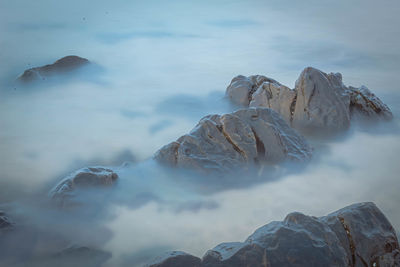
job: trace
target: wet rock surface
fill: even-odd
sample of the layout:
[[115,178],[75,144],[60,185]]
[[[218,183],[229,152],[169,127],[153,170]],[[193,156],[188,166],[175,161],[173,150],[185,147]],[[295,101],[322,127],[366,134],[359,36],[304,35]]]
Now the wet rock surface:
[[49,192],[49,196],[58,203],[63,205],[67,201],[74,196],[75,191],[78,189],[92,188],[107,187],[112,185],[118,180],[118,175],[112,170],[107,168],[101,167],[87,167],[79,170],[71,174],[65,178],[59,183]]
[[31,82],[45,79],[58,74],[67,73],[78,69],[81,67],[86,65],[90,63],[87,59],[77,56],[70,55],[72,56],[67,56],[62,58],[51,64],[39,67],[35,67],[27,70],[21,75],[19,76],[17,80],[23,82]]
[[355,114],[359,114],[369,119],[370,117],[381,118],[388,120],[392,118],[392,114],[390,110],[380,99],[364,86],[357,88],[345,86],[342,81],[342,75],[339,73],[325,73],[312,67],[308,67],[303,70],[295,85],[295,89],[291,89],[270,78],[264,76],[258,75],[246,77],[244,76],[238,76],[234,78],[226,90],[226,97],[236,104],[241,106],[260,107],[267,107],[279,112],[286,121],[293,127],[305,133],[321,132],[325,133],[345,131],[350,125],[350,119]]
[[[282,221],[272,222],[258,229],[243,242],[223,243],[208,251],[204,256],[199,266],[209,267],[280,266],[390,266],[400,266],[400,253],[398,240],[395,231],[383,213],[370,201],[349,206],[323,217],[308,216],[298,212],[291,213]],[[162,263],[156,266],[163,267],[176,265],[164,265]]]
[[289,126],[281,117],[277,112],[267,108],[250,108],[236,111],[237,112],[221,115],[210,115],[203,118],[190,133],[181,137],[176,141],[169,144],[160,149],[155,155],[155,159],[162,163],[174,166],[206,171],[230,171],[241,166],[246,166],[251,164],[268,163],[274,163],[286,160],[299,161],[305,161],[311,157],[312,150],[304,138]]

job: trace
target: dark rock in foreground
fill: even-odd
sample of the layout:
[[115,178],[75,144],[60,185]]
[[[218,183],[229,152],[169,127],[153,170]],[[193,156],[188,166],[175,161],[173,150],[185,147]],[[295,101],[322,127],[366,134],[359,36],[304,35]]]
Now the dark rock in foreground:
[[205,171],[212,171],[229,172],[239,167],[251,164],[280,162],[285,160],[300,161],[308,160],[311,156],[312,150],[304,138],[300,135],[285,122],[277,112],[267,108],[250,108],[239,110],[233,113],[221,115],[211,115],[204,117],[190,133],[181,137],[176,141],[169,144],[160,149],[155,155],[155,159],[162,163],[167,163],[167,165]]
[[331,73],[327,74],[314,68],[309,67],[304,69],[296,82],[295,88],[291,89],[268,77],[257,75],[246,77],[241,75],[233,78],[226,90],[226,96],[234,103],[241,106],[252,107],[267,107],[279,112],[286,121],[293,127],[303,132],[311,133],[316,131],[330,133],[344,130],[349,127],[351,117],[355,114],[361,114],[367,118],[373,117],[388,120],[392,118],[392,114],[389,108],[377,97],[364,86],[357,88],[345,86],[342,81],[342,75],[339,73]]
[[93,187],[106,187],[110,186],[114,184],[118,178],[118,175],[110,169],[101,167],[89,167],[78,170],[65,178],[49,192],[50,197],[60,204],[63,205],[73,196],[76,189],[81,189]]
[[[285,266],[352,266],[356,267],[375,266],[400,266],[400,253],[398,240],[395,231],[383,213],[370,201],[349,206],[323,217],[308,216],[297,212],[287,215],[283,221],[270,223],[258,229],[243,242],[229,243],[223,243],[208,251],[203,258],[199,266],[206,267],[244,267],[248,266],[257,267],[274,266],[278,267]],[[161,267],[182,265],[166,265],[174,261],[175,255],[154,266]]]
[[18,77],[18,80],[22,82],[32,82],[38,80],[43,80],[52,76],[59,74],[67,73],[78,69],[81,67],[86,65],[90,63],[87,59],[76,56],[67,56],[58,60],[52,64],[44,65],[46,66],[36,67],[26,70],[23,74]]

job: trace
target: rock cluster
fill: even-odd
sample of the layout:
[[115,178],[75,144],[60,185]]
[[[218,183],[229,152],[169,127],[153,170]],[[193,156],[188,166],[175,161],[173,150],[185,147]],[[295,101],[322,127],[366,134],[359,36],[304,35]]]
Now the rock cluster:
[[[367,266],[400,266],[400,253],[398,240],[394,229],[381,211],[370,201],[349,206],[323,217],[308,216],[297,212],[287,215],[283,221],[270,223],[258,229],[243,242],[223,243],[208,251],[201,260],[192,256],[191,261],[202,267],[238,267],[251,266],[255,267],[274,266],[342,266],[362,267]],[[172,255],[150,267],[179,266],[179,257]]]
[[87,59],[77,56],[67,56],[58,60],[52,64],[49,64],[44,66],[31,68],[32,69],[25,70],[23,74],[19,76],[17,80],[23,82],[32,82],[38,80],[42,80],[52,76],[56,74],[66,73],[77,69],[90,63]]
[[264,162],[273,163],[285,160],[304,161],[311,157],[312,150],[304,138],[300,135],[285,122],[278,113],[271,109],[258,107],[254,108],[242,109],[232,113],[221,115],[210,115],[203,118],[190,133],[181,137],[176,141],[169,144],[161,148],[155,155],[155,159],[162,163],[166,163],[172,166],[187,168],[206,171],[230,171],[240,166],[245,166],[251,164]]
[[101,167],[87,167],[79,170],[71,174],[65,178],[52,189],[49,193],[50,197],[58,202],[62,204],[71,197],[73,196],[75,190],[80,188],[110,186],[114,184],[118,178],[118,176],[115,172],[110,169]]
[[252,107],[267,107],[279,112],[286,121],[293,127],[303,132],[335,132],[344,130],[348,128],[350,124],[350,120],[353,114],[361,114],[386,119],[392,119],[392,114],[389,108],[377,97],[364,86],[357,88],[345,86],[342,81],[342,77],[340,73],[331,73],[327,74],[314,68],[308,67],[303,70],[295,85],[293,90],[272,79],[259,75],[247,77],[241,75],[234,78],[226,89],[226,97],[236,104],[241,106]]

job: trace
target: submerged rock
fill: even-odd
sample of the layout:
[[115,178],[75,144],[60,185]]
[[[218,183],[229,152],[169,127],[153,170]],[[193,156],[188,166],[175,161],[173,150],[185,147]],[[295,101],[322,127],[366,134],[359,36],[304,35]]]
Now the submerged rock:
[[67,56],[62,58],[51,64],[39,67],[35,67],[27,70],[21,75],[16,79],[22,82],[32,82],[38,80],[43,80],[54,75],[59,74],[70,72],[75,70],[90,63],[87,59],[71,55],[73,56]]
[[326,132],[330,133],[343,131],[349,127],[351,118],[355,113],[360,114],[368,118],[374,117],[388,119],[392,119],[392,114],[389,108],[377,97],[364,86],[357,88],[345,86],[342,81],[342,77],[340,73],[331,73],[327,74],[314,68],[309,67],[304,69],[296,82],[295,88],[291,89],[270,78],[258,75],[246,77],[241,75],[234,78],[226,90],[226,97],[237,105],[253,107],[267,107],[279,112],[286,121],[293,127],[303,132],[309,133],[322,132]]
[[267,163],[276,163],[284,160],[305,161],[311,157],[312,150],[304,138],[289,126],[281,117],[277,112],[267,108],[251,108],[235,111],[237,112],[221,115],[210,115],[203,118],[190,133],[181,137],[176,141],[169,144],[160,149],[155,155],[155,159],[162,163],[174,166],[207,171],[231,171],[240,166],[245,166],[250,164]]
[[30,260],[27,266],[34,266],[34,267],[44,266],[71,267],[69,266],[86,267],[93,267],[102,266],[111,258],[112,254],[108,252],[92,248],[81,246],[71,246],[59,252],[50,255],[42,256],[41,258]]
[[327,132],[345,130],[350,126],[349,97],[346,93],[346,89],[342,83],[341,74],[327,74],[313,68],[305,68],[296,82],[295,89],[297,93],[296,101],[291,121],[293,127],[302,131],[307,131],[311,132],[315,130]]
[[50,197],[58,202],[62,204],[71,197],[73,196],[75,190],[80,188],[97,187],[105,187],[110,186],[114,184],[118,178],[118,175],[110,169],[101,167],[87,167],[79,170],[66,177],[49,192]]
[[[243,242],[223,243],[208,251],[204,256],[200,266],[205,267],[241,267],[250,266],[254,267],[277,266],[352,266],[356,267],[373,266],[400,266],[400,253],[398,240],[394,229],[381,211],[370,201],[349,206],[323,217],[308,216],[297,212],[287,215],[283,221],[270,223],[258,229]],[[161,264],[157,267],[174,266]]]
[[14,224],[5,213],[6,212],[0,211],[0,231],[3,230],[9,229],[13,227]]
[[181,251],[171,251],[173,252],[168,252],[162,255],[157,257],[149,263],[144,266],[148,267],[200,267],[201,265],[201,259]]
[[348,90],[350,97],[350,110],[352,114],[357,115],[362,115],[366,116],[370,118],[382,118],[386,120],[389,120],[393,118],[392,112],[390,110],[387,105],[386,105],[374,94],[366,87],[362,85],[360,88],[356,88],[349,86]]

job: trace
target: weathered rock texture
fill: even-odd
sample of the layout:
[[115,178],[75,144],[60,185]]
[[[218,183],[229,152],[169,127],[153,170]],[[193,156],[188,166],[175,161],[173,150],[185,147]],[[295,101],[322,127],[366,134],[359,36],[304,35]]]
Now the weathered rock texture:
[[58,203],[63,204],[71,197],[74,195],[74,191],[79,188],[96,187],[105,187],[110,186],[114,184],[118,178],[118,175],[110,169],[105,168],[101,167],[89,167],[78,170],[65,178],[49,192],[50,197],[57,201]]
[[46,66],[37,67],[26,70],[23,74],[18,77],[18,80],[22,82],[30,82],[38,80],[42,80],[54,75],[69,72],[77,69],[88,64],[89,64],[89,60],[76,56],[67,56],[58,60],[52,64],[44,65]]
[[[315,217],[296,212],[289,214],[282,222],[272,222],[258,229],[243,242],[229,243],[223,243],[208,251],[204,256],[199,266],[206,267],[241,267],[250,266],[254,267],[309,266],[349,266],[354,267],[377,266],[400,266],[400,255],[399,244],[394,229],[381,211],[372,202],[356,204],[349,206],[323,217]],[[174,266],[159,264],[157,267]]]
[[373,117],[387,119],[392,119],[392,114],[389,108],[377,97],[373,94],[364,86],[357,88],[345,86],[342,81],[342,77],[340,73],[333,73],[327,74],[314,68],[308,67],[303,70],[297,81],[294,89],[290,89],[276,81],[267,77],[258,75],[246,77],[241,75],[234,78],[231,82],[226,91],[226,96],[234,103],[241,106],[260,107],[267,107],[279,112],[286,121],[293,127],[304,132],[324,132],[341,131],[347,129],[350,124],[350,120],[353,114],[362,114],[368,117]]
[[175,166],[193,169],[209,171],[230,171],[238,167],[256,163],[268,162],[273,163],[285,160],[302,161],[310,159],[312,150],[306,140],[288,125],[277,112],[267,108],[251,108],[239,110],[233,113],[221,115],[211,115],[204,117],[190,133],[181,137],[176,141],[165,146],[156,153],[155,158],[160,162]]

